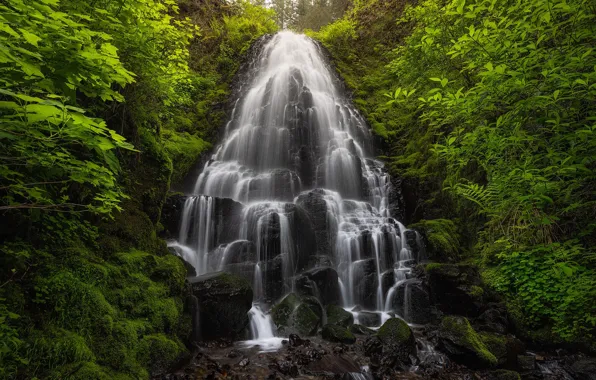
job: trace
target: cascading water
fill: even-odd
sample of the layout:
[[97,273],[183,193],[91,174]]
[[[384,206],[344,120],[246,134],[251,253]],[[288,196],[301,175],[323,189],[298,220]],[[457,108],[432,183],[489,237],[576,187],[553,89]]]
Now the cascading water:
[[[179,239],[171,244],[183,258],[194,266],[198,275],[219,270],[227,270],[240,274],[253,281],[254,303],[250,313],[253,339],[273,338],[275,332],[266,309],[284,294],[295,290],[298,276],[321,267],[331,267],[337,274],[337,302],[350,311],[358,304],[362,310],[377,310],[383,322],[396,310],[394,299],[419,253],[408,243],[417,241],[416,235],[390,216],[391,181],[381,162],[373,159],[372,138],[366,123],[344,95],[319,46],[307,37],[289,32],[282,32],[271,37],[249,69],[248,84],[236,103],[222,143],[205,166],[184,206]],[[322,297],[314,284],[315,296]]]

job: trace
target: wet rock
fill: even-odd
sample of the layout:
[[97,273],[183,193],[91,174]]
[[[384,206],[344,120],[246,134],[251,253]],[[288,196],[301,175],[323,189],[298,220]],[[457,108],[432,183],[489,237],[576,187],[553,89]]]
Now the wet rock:
[[332,342],[348,344],[352,344],[356,342],[356,339],[352,333],[346,328],[342,326],[328,324],[323,326],[322,333],[322,337],[326,340]]
[[571,365],[571,369],[578,380],[596,380],[596,358],[584,358],[577,361]]
[[327,323],[340,326],[347,327],[354,323],[354,319],[353,314],[336,305],[329,305],[326,307]]
[[295,293],[291,293],[271,309],[272,320],[276,325],[279,332],[286,333],[290,333],[294,332],[306,336],[315,335],[320,324],[321,318],[317,313],[318,311],[314,306],[312,302],[303,302]]
[[298,276],[295,282],[296,290],[298,294],[306,296],[313,296],[318,298],[323,305],[334,304],[339,304],[341,297],[337,273],[333,268],[327,267],[315,268],[307,271]]
[[490,303],[483,307],[478,318],[474,319],[474,326],[479,330],[502,334],[506,334],[509,329],[509,324],[506,307],[504,305],[496,303]]
[[480,339],[491,353],[495,356],[499,365],[506,365],[508,357],[508,352],[507,337],[499,334],[489,333],[477,333]]
[[236,240],[236,241],[229,243],[224,250],[222,259],[223,265],[230,264],[235,264],[247,262],[254,262],[256,258],[256,247],[253,242],[246,240]]
[[288,169],[273,169],[268,175],[255,177],[250,182],[248,190],[248,195],[249,201],[264,200],[271,200],[291,202],[300,191],[300,179],[296,173]]
[[517,358],[518,368],[522,371],[532,371],[535,369],[535,365],[536,359],[534,355],[518,355]]
[[369,335],[367,336],[373,335],[376,333],[375,331],[359,324],[354,324],[349,327],[349,329],[353,334],[362,335]]
[[431,307],[429,294],[428,290],[424,284],[420,279],[413,278],[401,283],[395,291],[393,299],[391,301],[393,310],[394,310],[404,317],[404,319],[410,323],[419,324],[428,324],[431,320]]
[[168,247],[168,250],[174,255],[180,259],[186,269],[187,273],[187,277],[196,277],[196,270],[192,264],[191,264],[182,257],[180,252],[178,252],[179,247]]
[[433,263],[426,265],[425,270],[428,281],[430,298],[432,303],[435,304],[438,309],[447,314],[453,314],[476,317],[482,305],[483,289],[480,287],[481,283],[477,268],[471,265],[463,264],[444,264]]
[[227,357],[230,358],[236,358],[242,356],[242,352],[236,349],[232,349],[228,354]]
[[416,350],[414,334],[406,322],[399,318],[390,318],[378,329],[377,335],[382,341],[385,344],[401,346],[405,347],[410,353],[415,354]]
[[389,291],[395,284],[395,273],[393,269],[391,269],[384,272],[383,273],[381,277],[382,291],[384,296],[386,296]]
[[367,327],[376,327],[380,325],[381,321],[381,317],[380,313],[363,311],[358,313],[358,320],[359,324],[360,324]]
[[366,309],[374,310],[376,306],[378,282],[378,277],[376,271],[376,266],[375,259],[366,259],[356,262],[354,265],[354,282],[355,296],[357,303]]
[[309,257],[309,261],[308,265],[310,268],[331,267],[333,266],[333,263],[330,257],[326,255],[314,255]]
[[308,345],[310,341],[301,339],[297,334],[290,334],[288,338],[289,344],[290,346],[295,347],[306,345]]
[[245,263],[230,264],[223,266],[223,270],[227,272],[232,273],[241,277],[252,283],[254,279],[255,263],[251,262],[243,262]]
[[282,374],[287,375],[293,377],[295,377],[299,375],[298,367],[290,361],[277,361],[277,366],[279,370]]
[[334,246],[337,232],[335,226],[329,225],[330,221],[328,217],[327,208],[327,203],[325,199],[325,190],[321,189],[315,189],[313,190],[299,195],[296,201],[296,204],[303,208],[310,218],[315,233],[317,252],[318,255],[331,255],[333,251],[332,248]]
[[354,360],[346,356],[340,355],[325,355],[319,360],[308,364],[304,370],[310,375],[317,376],[322,376],[326,378],[334,378],[337,376],[356,372],[360,372],[360,368]]
[[161,211],[160,223],[162,224],[164,228],[160,235],[166,239],[172,239],[177,237],[180,227],[180,221],[184,206],[187,196],[181,193],[169,193],[166,198]]
[[486,380],[520,380],[520,376],[518,372],[508,370],[500,369],[498,370],[492,371],[488,373]]
[[444,352],[453,360],[468,366],[472,368],[491,367],[496,365],[498,361],[494,354],[492,354],[471,326],[466,318],[455,316],[446,316],[441,322],[438,333],[440,350]]
[[193,295],[198,299],[199,317],[201,325],[201,336],[205,339],[227,338],[232,339],[239,338],[249,324],[248,313],[252,305],[253,293],[249,282],[239,276],[222,272],[209,274],[189,279]]
[[250,363],[249,359],[245,357],[246,358],[244,358],[237,364],[241,367],[245,367],[249,365]]
[[370,366],[375,377],[384,378],[395,378],[398,372],[408,370],[413,363],[417,361],[416,356],[416,343],[413,333],[407,324],[402,320],[398,318],[391,318],[378,330],[377,334],[366,339],[363,347],[366,356],[370,357]]
[[287,259],[287,254],[284,253],[279,255],[272,259],[260,264],[263,278],[263,287],[264,295],[267,300],[275,300],[281,297],[286,291],[286,285],[284,282],[284,259]]

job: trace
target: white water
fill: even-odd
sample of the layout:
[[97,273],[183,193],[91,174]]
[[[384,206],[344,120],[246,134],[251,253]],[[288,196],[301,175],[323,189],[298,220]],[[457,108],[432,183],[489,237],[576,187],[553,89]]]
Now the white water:
[[[412,253],[406,242],[406,228],[389,215],[391,183],[382,163],[372,157],[372,138],[366,123],[343,94],[334,75],[318,46],[307,37],[289,32],[281,32],[272,37],[263,47],[257,60],[252,64],[246,89],[236,102],[222,142],[205,166],[184,206],[178,242],[169,244],[186,260],[193,265],[199,275],[214,270],[226,270],[231,244],[219,246],[218,236],[222,232],[215,227],[218,216],[216,198],[230,198],[244,205],[241,222],[236,238],[240,245],[250,241],[256,246],[253,280],[254,302],[272,302],[266,272],[267,264],[279,256],[282,262],[281,289],[282,294],[294,290],[294,277],[298,272],[298,247],[306,237],[295,235],[294,219],[299,198],[316,188],[326,207],[326,223],[330,238],[329,251],[323,253],[332,259],[334,268],[338,273],[342,304],[348,310],[359,304],[364,310],[378,310],[383,322],[388,319],[397,287],[410,273]],[[252,343],[262,342],[265,347],[274,337],[270,315],[255,303],[250,311]],[[388,276],[390,289],[383,289],[383,276]]]

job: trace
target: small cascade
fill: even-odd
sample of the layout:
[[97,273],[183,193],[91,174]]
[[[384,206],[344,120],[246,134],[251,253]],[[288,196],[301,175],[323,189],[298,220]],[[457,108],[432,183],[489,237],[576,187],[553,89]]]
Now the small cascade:
[[[413,265],[424,256],[420,237],[391,216],[393,185],[383,163],[375,159],[371,133],[364,120],[345,95],[341,85],[318,45],[307,37],[289,32],[279,32],[263,45],[259,55],[246,71],[245,85],[236,101],[222,141],[204,167],[186,201],[182,212],[178,240],[168,243],[178,254],[194,267],[197,275],[218,271],[233,272],[251,281],[253,286],[253,305],[250,314],[252,341],[274,342],[277,338],[267,310],[289,292],[308,292],[325,306],[326,302],[339,303],[358,320],[358,309],[377,316],[381,324],[397,313],[408,321],[410,304],[416,301],[403,283],[410,279]],[[314,271],[321,269],[328,271],[322,283]]]

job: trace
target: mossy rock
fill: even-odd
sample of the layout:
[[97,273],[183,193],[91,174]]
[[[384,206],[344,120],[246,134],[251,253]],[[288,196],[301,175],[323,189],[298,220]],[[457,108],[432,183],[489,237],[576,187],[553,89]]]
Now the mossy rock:
[[[474,368],[491,367],[497,365],[498,361],[497,357],[491,352],[480,336],[471,326],[468,320],[464,317],[452,316],[446,316],[441,322],[439,329],[439,347],[455,361]],[[495,347],[499,345],[491,337],[491,346],[494,342]]]
[[295,293],[291,293],[284,297],[279,303],[272,307],[271,312],[272,319],[278,328],[288,327],[290,318],[293,312],[300,303],[300,299]]
[[507,361],[507,352],[508,354],[507,345],[507,337],[497,334],[489,333],[478,333],[481,340],[488,349],[497,359],[499,365],[505,364]]
[[412,331],[406,322],[399,318],[390,318],[380,327],[376,335],[382,340],[384,344],[393,344],[402,345],[415,343],[415,339]]
[[327,320],[327,324],[337,325],[339,326],[348,327],[354,323],[354,317],[351,313],[336,305],[328,305],[326,308]]
[[500,369],[498,370],[492,371],[488,373],[487,380],[519,380],[521,379],[519,373],[512,371],[508,370]]
[[330,324],[326,324],[322,330],[322,337],[326,340],[332,342],[347,344],[352,344],[356,342],[355,336],[346,328],[342,326]]
[[365,326],[358,324],[354,324],[349,327],[349,329],[353,334],[362,335],[369,335],[367,336],[373,335],[377,332]]
[[280,332],[287,333],[296,333],[305,336],[310,336],[316,334],[318,328],[322,317],[322,308],[316,299],[309,297],[300,298],[295,293],[290,293],[276,305],[271,310],[272,319]]
[[310,336],[316,334],[320,319],[313,311],[311,308],[311,306],[305,303],[301,303],[295,310],[293,314],[293,324],[298,334],[301,335]]

